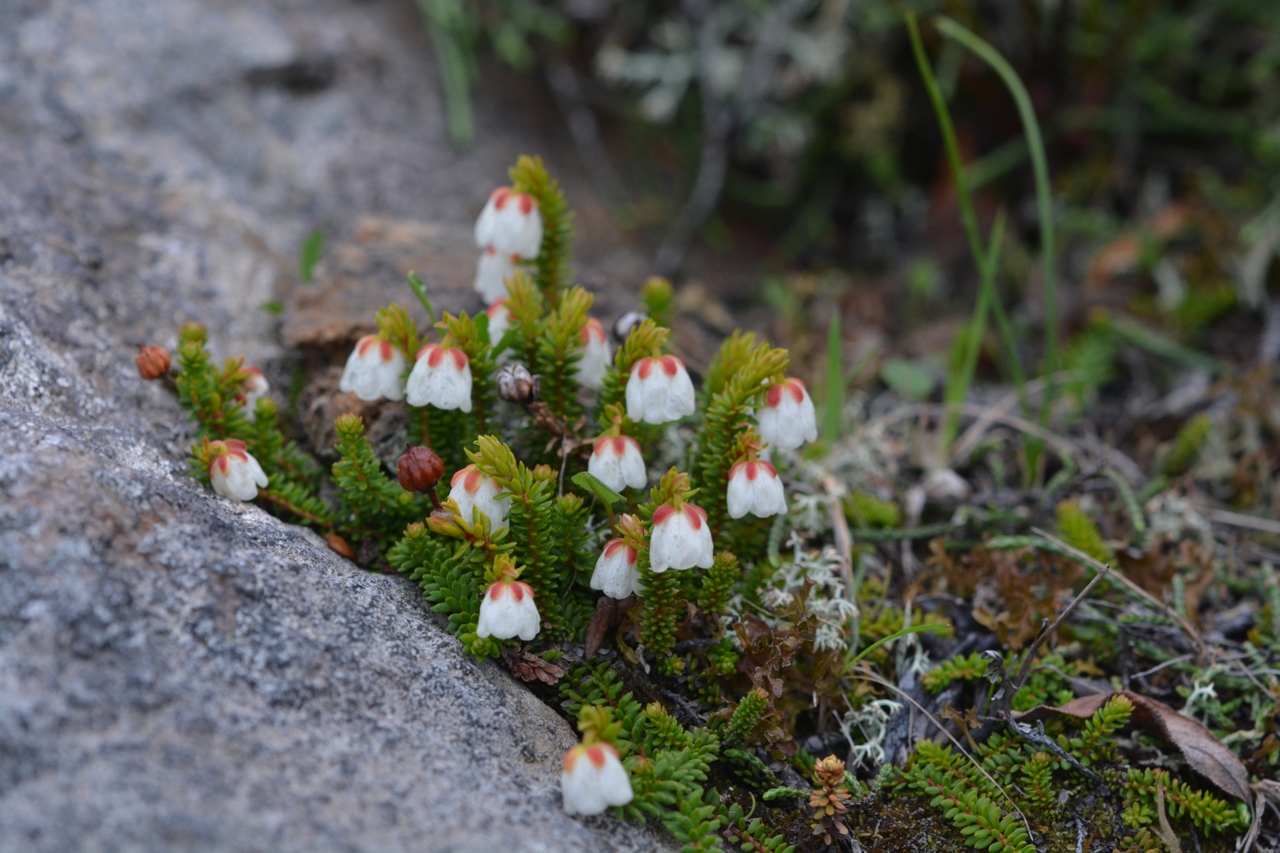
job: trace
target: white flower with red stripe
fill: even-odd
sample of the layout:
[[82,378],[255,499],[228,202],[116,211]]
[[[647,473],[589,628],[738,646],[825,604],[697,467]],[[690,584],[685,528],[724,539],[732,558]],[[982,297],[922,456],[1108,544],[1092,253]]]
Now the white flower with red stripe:
[[242,407],[246,416],[250,421],[254,420],[257,401],[268,393],[270,386],[263,374],[262,370],[256,367],[243,367],[243,371],[249,376],[241,382],[235,398]]
[[627,415],[632,421],[653,424],[663,424],[693,414],[695,410],[695,394],[692,382],[682,361],[672,354],[656,357],[641,358],[633,365],[625,391]]
[[641,489],[647,484],[647,474],[639,443],[632,437],[621,435],[602,437],[596,440],[588,464],[588,472],[616,492],[622,492],[625,487]]
[[612,356],[605,331],[600,321],[595,318],[588,318],[581,332],[581,339],[585,345],[582,356],[576,366],[576,379],[581,386],[590,390],[599,390],[602,386],[612,360]]
[[528,584],[516,580],[519,573],[509,556],[504,554],[495,558],[494,569],[498,579],[488,587],[481,602],[476,632],[479,637],[492,637],[502,640],[518,637],[526,642],[535,638],[541,628],[541,620],[534,599],[534,592]]
[[255,458],[247,452],[245,443],[238,440],[229,439],[210,442],[208,448],[210,459],[208,472],[213,488],[218,495],[237,501],[251,501],[257,497],[258,489],[268,486],[268,478]]
[[511,187],[501,187],[493,191],[475,226],[475,239],[478,246],[484,249],[492,247],[500,254],[528,259],[536,258],[539,254],[543,235],[543,222],[535,200],[531,195],[514,191]]
[[633,793],[627,772],[620,760],[616,749],[608,743],[581,744],[569,750],[564,757],[561,784],[564,810],[569,814],[594,815],[603,813],[609,806],[622,806],[632,801]]
[[735,463],[730,469],[727,490],[727,511],[731,518],[738,519],[750,514],[763,518],[785,513],[787,506],[783,485],[773,465],[768,462],[749,459]]
[[765,393],[765,406],[756,413],[758,426],[757,432],[761,440],[769,445],[789,450],[798,448],[805,443],[816,440],[817,433],[815,408],[803,382],[794,378],[788,378],[770,386]]
[[468,357],[460,348],[437,344],[428,344],[418,351],[414,367],[409,376],[406,387],[406,398],[409,404],[416,406],[430,405],[443,410],[459,410],[470,413],[472,406],[472,378]]
[[368,335],[359,339],[345,366],[339,385],[341,391],[355,393],[361,400],[372,401],[384,398],[398,402],[403,397],[404,383],[402,377],[406,364],[404,356],[390,342],[375,335]]
[[609,541],[598,559],[590,581],[590,588],[601,591],[608,597],[620,600],[640,591],[640,580],[637,567],[638,553],[621,539],[616,538]]
[[668,569],[683,570],[695,567],[710,568],[713,563],[713,544],[705,510],[695,505],[681,502],[678,506],[663,503],[654,512],[650,537],[650,567],[654,573],[662,573]]
[[451,479],[451,488],[448,498],[456,502],[462,519],[471,525],[475,523],[474,510],[478,508],[489,520],[494,531],[507,527],[507,518],[512,502],[510,496],[500,498],[496,496],[503,490],[494,480],[481,472],[476,465],[472,464],[457,471]]
[[478,265],[473,285],[474,289],[486,303],[493,303],[508,296],[507,280],[515,273],[519,257],[500,252],[492,246],[488,246],[482,253]]
[[486,310],[490,342],[493,347],[497,347],[505,333],[512,327],[514,319],[507,305],[507,297],[504,295],[493,302]]

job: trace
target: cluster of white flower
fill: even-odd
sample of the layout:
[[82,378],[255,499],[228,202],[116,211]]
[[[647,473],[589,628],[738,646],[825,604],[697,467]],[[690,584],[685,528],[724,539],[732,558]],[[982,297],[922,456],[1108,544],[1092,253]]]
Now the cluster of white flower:
[[[406,358],[383,334],[361,338],[347,362],[339,387],[369,401],[384,398],[448,410],[471,411],[473,382],[467,353],[448,342],[425,345],[418,351],[406,381]],[[791,451],[817,438],[815,408],[802,381],[788,377],[763,388],[763,404],[754,412],[759,443],[750,444],[728,472],[726,510],[733,520],[750,515],[765,518],[788,512],[783,484],[767,455],[773,447]],[[474,286],[486,302],[490,342],[496,347],[515,322],[508,303],[507,281],[519,262],[537,258],[545,228],[535,199],[505,186],[494,191],[476,223],[475,238],[482,251]],[[695,389],[684,363],[675,355],[654,353],[633,363],[625,387],[626,418],[632,422],[655,425],[670,424],[695,413]],[[656,508],[648,536],[649,566],[654,574],[713,566],[714,548],[706,511],[678,497]],[[630,784],[613,748],[604,742],[575,747],[566,757],[562,785],[566,811],[590,815],[631,800]],[[532,587],[516,579],[519,571],[504,563],[497,580],[484,591],[476,634],[482,637],[533,639],[542,627]],[[615,492],[646,487],[649,473],[638,440],[622,433],[620,424],[594,440],[587,471]],[[454,474],[449,495],[464,522],[475,524],[481,511],[495,531],[506,527],[511,500],[496,482],[472,464]],[[589,584],[610,598],[622,599],[643,593],[636,549],[619,537],[606,542]],[[602,388],[614,359],[601,321],[589,317],[581,331],[582,351],[573,371],[578,384],[589,391]],[[848,615],[835,606],[835,612],[821,614],[833,623]]]
[[477,246],[482,250],[473,287],[487,303],[493,303],[507,294],[506,280],[515,272],[517,263],[536,258],[540,250],[543,234],[543,222],[535,200],[528,194],[516,192],[511,187],[501,187],[493,191],[475,226],[474,234]]

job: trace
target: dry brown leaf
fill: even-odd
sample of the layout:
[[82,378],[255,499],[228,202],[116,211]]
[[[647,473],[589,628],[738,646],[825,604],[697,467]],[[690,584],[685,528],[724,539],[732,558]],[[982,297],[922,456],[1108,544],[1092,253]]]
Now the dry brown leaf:
[[1083,719],[1089,718],[1114,695],[1123,695],[1135,705],[1132,720],[1149,733],[1177,747],[1192,768],[1222,791],[1246,802],[1251,802],[1248,772],[1238,758],[1202,724],[1177,712],[1163,703],[1130,691],[1081,697],[1061,706],[1038,706],[1027,711],[1013,714],[1017,722],[1032,722],[1062,715]]

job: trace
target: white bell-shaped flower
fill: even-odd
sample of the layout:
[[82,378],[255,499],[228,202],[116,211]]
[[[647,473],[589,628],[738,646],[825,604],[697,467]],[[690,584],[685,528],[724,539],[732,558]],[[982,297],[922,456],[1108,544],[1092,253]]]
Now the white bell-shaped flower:
[[727,491],[727,510],[730,517],[737,519],[749,514],[763,518],[785,513],[787,506],[783,485],[773,465],[766,461],[748,460],[737,463],[730,468]]
[[239,389],[235,396],[236,401],[240,404],[247,419],[252,422],[255,418],[255,412],[257,401],[268,393],[270,387],[261,369],[254,367],[244,367],[244,371],[250,375],[240,383]]
[[620,600],[640,591],[639,574],[637,568],[638,554],[621,539],[616,538],[609,541],[598,559],[590,581],[590,588],[602,591],[608,597]]
[[663,424],[693,414],[695,410],[695,394],[692,382],[682,361],[672,354],[658,357],[642,358],[635,363],[630,374],[625,391],[627,415],[632,421],[653,424]]
[[476,634],[480,637],[493,637],[503,640],[518,636],[521,640],[530,641],[538,634],[541,626],[540,615],[535,604],[533,590],[528,584],[518,581],[499,580],[488,587],[481,602]]
[[461,469],[454,474],[451,480],[451,489],[448,497],[456,502],[463,520],[474,524],[474,509],[479,508],[489,519],[492,529],[496,531],[507,526],[507,518],[512,502],[510,496],[500,498],[496,497],[502,490],[493,479],[483,474],[473,463]]
[[345,366],[339,385],[341,391],[355,393],[361,400],[372,401],[384,398],[394,401],[402,400],[404,389],[403,373],[407,364],[404,356],[388,341],[380,339],[377,335],[368,335],[359,339]]
[[268,479],[257,460],[247,452],[245,443],[238,440],[228,439],[210,442],[210,447],[215,454],[211,459],[208,471],[213,488],[218,495],[237,501],[251,501],[257,497],[258,489],[267,487]]
[[713,544],[705,510],[692,504],[684,503],[678,508],[664,503],[655,510],[650,538],[650,567],[654,573],[661,573],[669,569],[683,570],[695,567],[710,568],[713,563]]
[[494,248],[498,253],[517,256],[524,259],[536,258],[539,254],[543,235],[543,222],[535,200],[528,194],[515,192],[511,187],[501,187],[493,191],[475,226],[475,241],[480,248]]
[[507,297],[504,295],[493,302],[486,310],[488,321],[489,337],[492,346],[496,347],[513,324],[513,317],[507,305]]
[[581,357],[576,366],[576,380],[583,387],[590,390],[599,390],[602,386],[611,362],[612,356],[605,331],[600,321],[595,318],[588,318],[580,336],[584,344],[584,349]]
[[460,348],[429,343],[418,351],[415,363],[406,384],[406,398],[409,404],[416,406],[430,405],[443,410],[459,409],[464,412],[470,412],[472,407],[472,377],[467,356]]
[[639,489],[647,484],[647,474],[639,443],[635,439],[628,436],[603,436],[596,440],[588,464],[588,473],[600,480],[611,489],[620,493],[627,487]]
[[491,304],[508,295],[507,280],[516,272],[516,257],[508,254],[503,254],[490,245],[481,253],[473,286],[475,290],[485,302]]
[[765,393],[765,406],[756,413],[758,426],[757,432],[761,440],[767,444],[789,450],[798,448],[805,443],[814,441],[817,437],[816,416],[814,405],[802,381],[794,378],[788,378],[770,386]]
[[619,759],[616,749],[608,743],[597,743],[589,745],[581,744],[569,750],[564,757],[561,783],[564,809],[569,815],[578,814],[586,816],[601,814],[609,807],[625,805],[632,801],[633,793],[627,772]]

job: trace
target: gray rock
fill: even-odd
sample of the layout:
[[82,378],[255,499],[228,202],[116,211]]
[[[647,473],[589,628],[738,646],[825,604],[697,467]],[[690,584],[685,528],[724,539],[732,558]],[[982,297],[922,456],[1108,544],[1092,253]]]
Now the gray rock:
[[545,149],[546,138],[509,126],[503,102],[481,109],[482,145],[460,156],[445,143],[431,61],[411,3],[295,0],[273,4],[211,0],[91,0],[52,3],[0,2],[0,850],[659,850],[668,846],[646,827],[566,817],[559,803],[558,762],[576,739],[568,725],[498,668],[466,658],[407,580],[367,573],[336,556],[313,534],[207,492],[186,474],[187,427],[170,393],[134,373],[133,346],[151,340],[171,344],[180,321],[203,320],[218,355],[244,353],[283,380],[275,317],[259,307],[289,291],[297,243],[316,224],[341,232],[367,212],[465,225],[520,144]]

